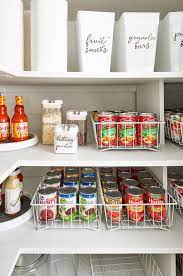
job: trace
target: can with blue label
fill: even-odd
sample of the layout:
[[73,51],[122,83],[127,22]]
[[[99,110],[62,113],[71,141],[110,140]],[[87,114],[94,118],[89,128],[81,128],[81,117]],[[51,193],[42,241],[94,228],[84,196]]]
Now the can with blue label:
[[80,184],[80,188],[91,187],[97,188],[96,187],[96,181],[95,177],[82,177],[81,180]]
[[72,187],[76,188],[76,192],[78,192],[79,188],[79,182],[77,178],[75,177],[65,177],[63,181],[63,187]]
[[72,187],[63,187],[59,189],[58,202],[60,204],[58,209],[58,213],[59,213],[61,219],[65,221],[72,221],[76,218],[77,214],[76,202],[76,188]]
[[79,211],[80,216],[83,221],[92,221],[96,220],[97,216],[97,193],[96,188],[91,187],[87,187],[85,188],[81,188],[79,192],[79,204],[80,202]]
[[96,174],[94,168],[90,167],[84,167],[86,168],[82,168],[81,171],[81,177],[96,177]]

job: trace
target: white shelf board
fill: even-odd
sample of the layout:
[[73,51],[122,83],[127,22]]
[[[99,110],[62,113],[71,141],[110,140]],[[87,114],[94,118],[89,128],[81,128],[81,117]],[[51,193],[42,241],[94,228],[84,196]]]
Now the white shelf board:
[[0,73],[0,84],[9,85],[109,85],[136,84],[140,84],[152,81],[161,80],[167,83],[177,82],[178,83],[183,82],[183,72],[163,72],[141,73],[137,72],[133,73],[123,72],[112,72],[104,74],[86,73],[78,72],[56,73],[45,73],[25,71],[23,72],[8,72],[1,70]]
[[77,154],[55,154],[53,151],[53,146],[47,146],[40,144],[38,144],[30,148],[24,149],[18,151],[10,152],[2,152],[0,155],[0,164],[2,164],[0,167],[0,182],[4,181],[5,178],[18,166],[40,166],[44,167],[49,166],[92,166],[96,167],[107,166],[113,167],[118,166],[183,166],[183,150],[169,142],[161,146],[160,150],[156,152],[144,150],[126,150],[116,151],[98,152],[95,145],[89,145],[84,147],[80,147]]
[[[9,256],[10,246],[15,254],[13,263],[15,264],[17,258],[17,254],[137,254],[141,253],[160,254],[168,254],[183,253],[183,244],[182,233],[183,219],[177,214],[175,214],[174,225],[172,229],[168,231],[158,230],[127,230],[107,231],[103,223],[102,227],[100,231],[96,231],[84,229],[64,229],[46,230],[38,231],[34,229],[33,221],[31,220],[21,226],[6,232],[1,233],[0,238],[0,244],[1,252],[3,252],[4,256]],[[1,267],[1,275],[4,276],[11,275],[12,270],[12,266],[6,262],[7,268],[3,267],[5,273],[3,275]],[[7,243],[4,241],[8,241],[9,246],[7,249]]]

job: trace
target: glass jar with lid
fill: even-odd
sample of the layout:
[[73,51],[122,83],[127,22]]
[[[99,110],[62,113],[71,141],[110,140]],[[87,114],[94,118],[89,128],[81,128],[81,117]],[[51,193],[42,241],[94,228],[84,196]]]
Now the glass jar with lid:
[[57,126],[56,126],[54,130],[54,152],[57,153],[77,153],[78,147],[78,125],[74,125],[62,124]]
[[66,112],[66,119],[68,124],[77,124],[79,128],[78,139],[79,146],[80,145],[85,145],[87,141],[87,115],[88,115],[87,111],[81,110],[83,111],[70,110]]
[[63,101],[61,100],[43,100],[42,103],[42,143],[47,145],[54,144],[54,128],[56,125],[60,125],[62,122],[62,109]]

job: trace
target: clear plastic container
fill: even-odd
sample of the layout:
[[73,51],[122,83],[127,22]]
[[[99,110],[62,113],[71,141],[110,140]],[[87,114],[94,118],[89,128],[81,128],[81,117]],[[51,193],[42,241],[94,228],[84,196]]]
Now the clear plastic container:
[[45,144],[49,145],[54,144],[54,128],[57,124],[58,125],[62,124],[62,109],[63,101],[61,100],[43,100],[42,103],[42,143]]
[[79,257],[78,255],[51,255],[50,258],[50,264],[51,276],[75,276],[79,275],[77,273],[78,269]]
[[77,124],[79,128],[78,139],[78,144],[81,145],[85,145],[87,142],[87,115],[88,115],[87,111],[79,111],[71,110],[66,112],[66,119],[68,124]]
[[78,125],[61,124],[61,125],[56,126],[54,130],[54,152],[57,153],[77,153],[78,149]]
[[29,255],[20,255],[20,256],[13,272],[12,276],[38,276],[42,275],[46,276],[50,276],[50,268],[49,255],[33,255],[27,254]]

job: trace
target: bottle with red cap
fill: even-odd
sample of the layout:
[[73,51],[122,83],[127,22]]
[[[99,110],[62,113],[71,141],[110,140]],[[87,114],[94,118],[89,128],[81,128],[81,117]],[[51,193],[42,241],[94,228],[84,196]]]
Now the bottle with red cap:
[[7,113],[6,100],[4,96],[0,96],[0,142],[5,142],[9,140],[10,134],[10,121],[9,117]]

